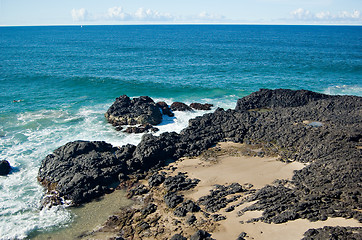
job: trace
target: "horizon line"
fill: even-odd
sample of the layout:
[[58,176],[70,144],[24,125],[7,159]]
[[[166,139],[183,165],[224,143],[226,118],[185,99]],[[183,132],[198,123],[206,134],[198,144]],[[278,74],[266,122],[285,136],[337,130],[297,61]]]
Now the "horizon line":
[[258,25],[263,26],[261,25],[278,26],[362,26],[362,23],[354,23],[356,24],[350,23],[238,23],[232,22],[228,23],[222,22],[218,22],[212,23],[208,22],[202,23],[184,22],[174,23],[170,22],[164,23],[166,22],[154,22],[150,23],[144,22],[127,22],[129,23],[106,24],[87,24],[89,23],[81,24],[45,24],[23,25],[0,25],[0,27],[30,27],[63,26],[128,26],[159,25]]

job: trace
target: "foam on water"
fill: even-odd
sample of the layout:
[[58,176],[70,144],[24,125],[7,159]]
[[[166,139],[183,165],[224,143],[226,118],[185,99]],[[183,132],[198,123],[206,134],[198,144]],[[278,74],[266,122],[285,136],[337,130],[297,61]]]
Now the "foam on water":
[[351,95],[362,96],[362,88],[361,86],[353,85],[335,85],[337,86],[333,86],[326,88],[323,92],[323,93],[331,95]]
[[[6,133],[0,139],[0,151],[2,158],[8,160],[13,168],[12,173],[6,177],[0,177],[0,201],[2,205],[0,209],[0,239],[24,238],[31,232],[36,230],[43,231],[52,227],[58,227],[68,224],[72,221],[72,217],[68,210],[62,207],[40,210],[40,201],[45,191],[38,183],[36,178],[41,161],[49,154],[60,146],[70,141],[81,140],[99,140],[108,142],[115,146],[121,146],[129,143],[137,145],[141,140],[143,134],[128,134],[115,130],[113,126],[106,121],[104,114],[112,102],[90,106],[83,106],[78,109],[73,109],[66,106],[57,110],[48,110],[30,111],[17,114],[14,119],[1,127],[0,131]],[[161,130],[156,135],[169,131],[179,132],[188,125],[189,119],[213,111],[193,111],[191,112],[176,112],[173,118],[165,117],[163,122],[157,127]],[[174,99],[154,99],[158,101],[162,100],[171,103]],[[205,101],[216,105],[218,103],[211,101]]]

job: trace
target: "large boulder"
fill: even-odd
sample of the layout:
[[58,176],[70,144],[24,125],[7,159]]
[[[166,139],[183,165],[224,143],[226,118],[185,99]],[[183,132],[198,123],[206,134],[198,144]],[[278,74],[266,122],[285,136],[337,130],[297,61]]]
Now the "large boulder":
[[8,161],[4,160],[3,160],[1,161],[0,162],[0,176],[4,176],[10,173],[11,169],[11,167]]
[[159,108],[156,104],[151,98],[147,96],[143,96],[136,98],[130,99],[128,96],[125,95],[118,97],[105,114],[106,119],[115,126],[126,125],[146,124],[157,125],[162,122],[162,114]]
[[128,160],[131,158],[136,146],[131,145],[127,145],[120,148],[117,148],[107,143],[99,141],[90,142],[84,141],[75,141],[66,144],[57,149],[43,160],[38,175],[38,179],[47,189],[49,193],[53,192],[65,200],[70,200],[72,204],[76,205],[93,199],[102,195],[107,192],[112,184],[118,181],[118,174],[127,172],[128,166]]

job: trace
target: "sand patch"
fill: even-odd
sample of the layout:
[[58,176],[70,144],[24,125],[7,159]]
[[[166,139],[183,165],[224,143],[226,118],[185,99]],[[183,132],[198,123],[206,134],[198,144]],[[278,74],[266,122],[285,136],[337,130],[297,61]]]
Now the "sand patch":
[[[251,184],[258,189],[268,184],[272,184],[277,179],[290,179],[293,175],[293,171],[301,169],[306,165],[298,162],[286,163],[277,160],[277,157],[254,157],[238,155],[234,150],[233,154],[237,156],[222,155],[218,157],[217,161],[213,162],[206,162],[198,158],[186,158],[171,165],[177,168],[177,172],[187,172],[188,176],[192,178],[196,178],[201,180],[197,187],[191,191],[188,191],[185,195],[193,200],[197,200],[202,196],[207,195],[210,189],[216,184],[226,185],[235,182],[242,184]],[[217,146],[223,149],[231,149],[235,150],[246,147],[242,144],[230,143],[222,143]]]

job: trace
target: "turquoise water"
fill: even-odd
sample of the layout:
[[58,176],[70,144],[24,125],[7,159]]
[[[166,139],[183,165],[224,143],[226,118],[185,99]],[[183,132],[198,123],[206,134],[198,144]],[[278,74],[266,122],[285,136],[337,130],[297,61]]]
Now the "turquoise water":
[[[0,27],[0,158],[8,160],[15,169],[8,177],[0,177],[0,239],[24,238],[34,231],[53,230],[70,223],[72,218],[67,209],[61,208],[39,211],[39,202],[44,193],[36,179],[38,168],[42,159],[56,148],[69,141],[78,140],[104,140],[115,145],[130,143],[137,144],[142,135],[128,135],[114,130],[105,120],[103,115],[116,97],[126,94],[132,97],[146,95],[171,103],[175,101],[212,103],[219,107],[234,108],[237,99],[261,88],[279,88],[306,89],[329,94],[350,94],[362,96],[362,27],[332,26],[194,26],[111,26],[33,27]],[[188,119],[204,112],[176,113],[176,119],[166,119],[160,127],[161,132],[174,130],[178,131],[187,126]],[[13,100],[23,100],[14,104]]]

